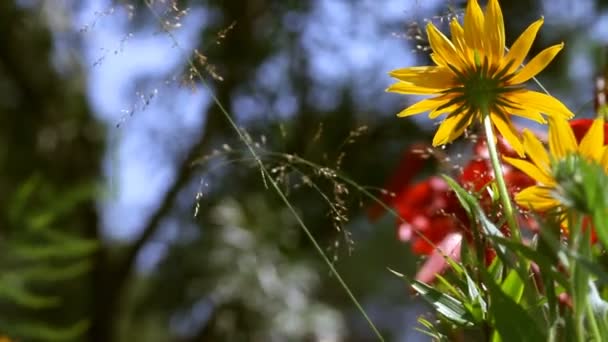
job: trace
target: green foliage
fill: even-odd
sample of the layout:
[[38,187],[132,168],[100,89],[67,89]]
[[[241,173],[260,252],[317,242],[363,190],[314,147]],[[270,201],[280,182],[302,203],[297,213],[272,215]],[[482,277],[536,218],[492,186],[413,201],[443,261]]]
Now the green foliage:
[[537,326],[532,311],[520,300],[524,289],[524,282],[519,278],[518,273],[512,270],[500,286],[492,279],[486,276],[487,280],[483,284],[487,287],[490,300],[489,315],[491,318],[491,325],[495,330],[491,340],[495,341],[544,341],[545,337],[541,328]]
[[[432,305],[441,323],[433,325],[424,319],[426,331],[437,340],[456,334],[475,340],[510,341],[521,341],[604,340],[608,338],[607,303],[604,296],[608,283],[607,264],[602,256],[605,246],[596,222],[608,222],[606,199],[608,177],[598,165],[576,158],[571,158],[558,166],[560,184],[559,197],[568,203],[564,211],[536,218],[541,224],[541,232],[526,243],[505,236],[486,216],[476,196],[469,193],[449,177],[444,177],[455,193],[472,222],[471,231],[473,243],[464,243],[461,250],[461,261],[448,260],[452,272],[440,277],[435,285],[413,282],[411,287]],[[569,218],[569,232],[565,240],[558,236],[563,216]],[[489,265],[479,250],[493,249],[497,256]],[[593,227],[600,238],[603,248],[596,248],[591,241]]]
[[[0,319],[0,330],[8,335],[27,340],[59,341],[73,340],[84,333],[89,325],[86,318],[59,326],[50,323],[43,318],[33,319],[39,313],[59,308],[67,298],[52,289],[79,278],[92,268],[90,257],[97,249],[97,242],[83,238],[61,227],[62,219],[84,201],[90,201],[95,191],[94,187],[87,186],[62,193],[57,193],[49,189],[40,177],[34,177],[20,187],[18,191],[13,197],[8,214],[10,226],[15,228],[0,239],[0,303],[3,315],[11,314]],[[52,196],[45,198],[45,194]]]
[[474,317],[462,301],[449,295],[437,290],[426,284],[417,281],[413,281],[411,287],[434,307],[437,312],[450,321],[455,324],[463,326],[473,326],[473,317]]
[[553,171],[560,185],[556,194],[557,198],[568,207],[582,215],[586,215],[591,218],[597,234],[604,247],[608,247],[608,210],[608,176],[601,166],[595,163],[591,163],[576,155],[572,155],[556,163]]

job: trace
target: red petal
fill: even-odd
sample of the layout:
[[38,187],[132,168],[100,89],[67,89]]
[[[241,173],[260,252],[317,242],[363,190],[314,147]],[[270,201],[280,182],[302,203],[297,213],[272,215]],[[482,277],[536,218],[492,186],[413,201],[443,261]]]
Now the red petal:
[[471,161],[467,164],[463,170],[459,180],[462,185],[467,189],[476,192],[480,191],[483,187],[493,180],[493,176],[490,168],[488,164],[487,160],[481,159],[476,159]]
[[[580,142],[587,132],[591,126],[594,120],[592,119],[576,119],[569,121],[571,127],[578,142]],[[605,123],[604,128],[604,145],[608,145],[608,123]]]
[[427,283],[432,282],[438,273],[442,273],[448,266],[445,257],[446,256],[456,261],[460,261],[460,247],[462,240],[462,235],[458,233],[451,233],[444,238],[437,247],[442,251],[434,250],[433,252],[418,271],[415,277],[416,280]]
[[431,254],[440,243],[442,241],[456,230],[456,225],[454,219],[448,216],[442,216],[438,215],[431,218],[427,229],[423,231],[419,230],[414,233],[412,247],[412,251],[416,254],[422,254],[427,255]]
[[535,180],[530,177],[526,174],[518,170],[513,168],[509,168],[509,171],[505,173],[505,182],[508,188],[509,193],[513,196],[519,192],[523,189],[536,184]]

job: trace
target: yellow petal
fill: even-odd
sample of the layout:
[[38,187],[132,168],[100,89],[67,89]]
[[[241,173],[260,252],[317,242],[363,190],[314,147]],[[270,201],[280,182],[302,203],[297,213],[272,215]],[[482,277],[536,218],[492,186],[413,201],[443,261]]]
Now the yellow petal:
[[449,39],[442,34],[431,22],[427,26],[427,35],[433,52],[437,54],[440,60],[451,65],[459,70],[463,70],[463,64],[459,54],[457,52],[455,47]]
[[517,104],[521,107],[525,107],[531,110],[535,110],[550,116],[560,116],[568,119],[573,117],[574,115],[565,105],[555,98],[546,94],[524,89],[522,90],[509,93],[504,95],[507,99]]
[[529,119],[542,124],[546,124],[547,122],[544,118],[539,111],[526,107],[514,109],[509,108],[505,108],[504,111],[511,114]]
[[515,201],[521,206],[535,211],[544,212],[557,207],[561,204],[554,198],[552,194],[552,189],[546,187],[536,186],[532,186],[525,189],[518,193],[515,197]]
[[603,153],[601,161],[601,165],[603,166],[605,171],[608,173],[608,146],[605,146],[603,149]]
[[474,50],[481,54],[484,50],[482,37],[484,28],[484,16],[482,11],[477,1],[478,0],[469,0],[467,6],[464,19],[464,32],[466,44]]
[[511,64],[507,73],[508,75],[518,69],[526,57],[535,38],[539,30],[542,25],[544,20],[541,18],[529,26],[517,39],[508,52],[504,59],[504,65],[501,67],[505,67],[510,61]]
[[464,52],[466,48],[466,45],[464,35],[464,31],[462,27],[456,18],[453,18],[450,22],[450,28],[452,41],[456,48],[458,48],[459,52]]
[[437,108],[444,104],[451,99],[444,96],[439,96],[441,97],[436,97],[428,99],[425,99],[414,104],[397,114],[397,116],[402,117],[406,117],[412,115],[418,114],[423,112],[432,110]]
[[523,134],[523,143],[524,149],[526,153],[532,162],[538,167],[540,171],[544,172],[547,177],[549,177],[550,165],[550,161],[549,157],[545,148],[541,142],[534,134],[534,133],[527,129],[524,129]]
[[431,60],[437,65],[443,67],[448,67],[449,64],[445,61],[438,55],[435,53],[431,53],[430,56]]
[[416,85],[410,83],[402,82],[397,82],[390,86],[386,90],[387,92],[391,92],[403,94],[420,95],[431,95],[439,93],[442,90],[433,88],[427,88]]
[[603,154],[604,132],[604,121],[602,117],[594,119],[593,123],[581,141],[578,150],[583,156],[586,156],[597,162],[601,162]]
[[485,47],[491,52],[491,57],[495,62],[499,62],[501,57],[504,55],[505,41],[505,30],[502,12],[497,0],[489,0],[486,10],[485,19],[485,30],[484,34],[486,37],[487,46]]
[[527,81],[536,75],[541,71],[552,61],[559,51],[561,51],[564,45],[565,44],[561,43],[550,47],[545,49],[537,55],[527,64],[510,80],[509,79],[509,84],[519,84]]
[[452,41],[458,52],[462,55],[465,62],[473,66],[474,62],[472,51],[466,44],[464,34],[464,30],[456,18],[453,18],[450,23]]
[[524,151],[523,146],[518,136],[517,132],[509,118],[499,114],[492,112],[490,115],[491,120],[494,125],[500,133],[514,150],[521,156],[524,157]]
[[443,145],[448,143],[452,141],[461,136],[465,129],[471,124],[474,115],[470,115],[467,111],[463,111],[455,115],[451,115],[446,118],[440,125],[438,130],[435,135],[432,143],[434,147],[435,146]]
[[449,114],[456,111],[460,108],[461,108],[463,104],[461,103],[456,103],[441,109],[437,108],[430,112],[428,117],[431,119],[434,119],[441,115],[448,113]]
[[440,90],[444,90],[453,87],[455,84],[453,72],[447,68],[434,66],[417,66],[399,69],[391,71],[389,75],[401,81],[425,88],[432,88]]
[[551,185],[555,183],[551,177],[546,174],[545,170],[540,169],[537,165],[522,159],[506,157],[503,157],[503,159],[514,167],[518,169],[526,174],[538,182],[546,186]]
[[549,145],[551,155],[559,160],[571,153],[575,152],[577,149],[577,143],[572,130],[567,121],[558,117],[551,117],[549,121],[549,131],[548,135]]

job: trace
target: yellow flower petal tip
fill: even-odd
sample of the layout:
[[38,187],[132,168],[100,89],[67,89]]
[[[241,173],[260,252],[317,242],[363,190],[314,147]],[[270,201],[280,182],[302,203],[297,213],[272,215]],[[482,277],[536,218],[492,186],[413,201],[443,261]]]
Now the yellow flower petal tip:
[[[481,122],[484,116],[491,115],[495,127],[502,127],[501,132],[507,141],[520,152],[523,148],[519,140],[515,140],[517,135],[509,117],[513,115],[530,119],[540,123],[546,123],[544,116],[572,117],[572,112],[556,98],[525,89],[523,85],[547,66],[564,46],[563,42],[547,48],[536,56],[525,66],[521,65],[526,58],[540,27],[544,21],[543,17],[531,24],[515,42],[509,51],[505,53],[505,36],[503,15],[497,0],[490,0],[484,13],[476,0],[469,0],[466,8],[463,26],[455,19],[450,22],[451,39],[447,37],[430,22],[425,26],[432,52],[431,57],[435,65],[422,67],[418,66],[393,70],[388,74],[399,81],[385,91],[411,95],[435,95],[433,105],[416,112],[398,113],[399,118],[430,111],[429,117],[434,118],[442,114],[447,114],[446,121],[450,119],[448,127],[458,121],[456,129],[448,134],[444,132],[434,139],[434,143],[441,144],[449,143],[461,136],[470,125]],[[494,118],[502,117],[503,122],[497,124]]]

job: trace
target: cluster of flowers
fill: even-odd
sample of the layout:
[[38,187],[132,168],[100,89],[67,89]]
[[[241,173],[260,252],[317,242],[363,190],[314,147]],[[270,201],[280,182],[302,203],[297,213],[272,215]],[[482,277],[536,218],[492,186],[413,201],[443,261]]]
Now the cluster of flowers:
[[[454,18],[450,23],[451,41],[431,23],[426,27],[435,66],[418,66],[395,70],[389,74],[398,80],[386,91],[404,94],[433,96],[410,106],[398,114],[401,118],[429,111],[430,119],[446,114],[434,137],[432,146],[443,145],[458,139],[472,124],[483,123],[486,140],[475,143],[471,158],[457,177],[457,181],[466,189],[478,195],[481,204],[487,209],[494,204],[490,197],[488,184],[495,180],[500,193],[501,209],[487,212],[497,212],[494,222],[509,222],[501,228],[507,235],[519,234],[514,228],[525,227],[534,231],[537,227],[535,221],[510,209],[511,198],[515,201],[520,210],[533,212],[539,215],[549,212],[565,212],[565,204],[556,193],[559,185],[554,171],[556,164],[570,156],[575,155],[598,164],[608,173],[608,127],[601,114],[594,119],[579,119],[568,121],[575,115],[557,99],[547,94],[526,89],[524,84],[546,67],[562,48],[564,44],[558,44],[545,49],[523,66],[523,62],[543,22],[542,18],[531,24],[506,53],[504,25],[501,9],[496,0],[489,0],[484,14],[476,0],[468,0],[463,26]],[[460,244],[471,239],[470,223],[457,198],[442,178],[433,176],[419,182],[411,182],[427,158],[419,152],[425,147],[415,146],[407,151],[400,166],[386,188],[396,196],[383,198],[399,214],[398,227],[398,239],[411,242],[414,253],[430,256],[417,274],[417,280],[428,282],[446,267],[445,255],[459,259]],[[511,121],[511,114],[549,125],[547,139],[542,139],[528,128],[520,132]],[[567,223],[563,214],[562,228],[567,232]],[[377,217],[381,211],[375,210],[370,214]],[[494,128],[501,134],[497,139],[494,135]],[[501,218],[503,214],[517,219]]]
[[[448,266],[444,255],[449,256],[455,260],[459,260],[460,246],[464,237],[467,241],[471,241],[471,235],[469,218],[454,193],[443,178],[434,175],[419,181],[413,180],[429,161],[429,146],[413,145],[406,150],[396,170],[386,185],[387,194],[383,196],[382,201],[394,209],[398,215],[397,224],[397,238],[401,241],[411,243],[412,251],[416,254],[429,256],[416,275],[417,280],[425,282],[431,281]],[[486,142],[479,139],[472,149],[472,154],[464,166],[460,168],[456,179],[462,187],[478,195],[486,212],[491,212],[492,203],[487,187],[494,179]],[[537,181],[525,173],[509,164],[502,163],[502,171],[510,196],[514,197],[524,189],[539,185]],[[569,122],[577,142],[581,141],[595,121],[588,119],[576,119]],[[518,217],[520,226],[534,233],[538,228],[538,222],[525,214]],[[504,138],[498,137],[498,149],[504,157],[514,157],[516,153]],[[369,209],[369,216],[375,220],[384,213],[383,207],[377,205]],[[604,124],[604,145],[608,145],[608,124]],[[493,256],[493,251],[489,248],[486,252],[489,262]],[[495,221],[500,221],[501,211],[496,211]],[[507,227],[503,225],[502,230],[505,234],[509,234]]]

